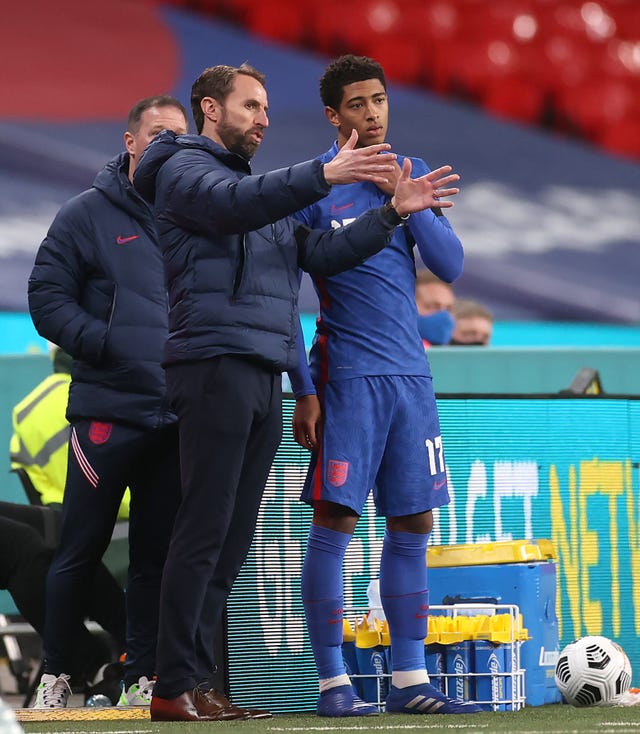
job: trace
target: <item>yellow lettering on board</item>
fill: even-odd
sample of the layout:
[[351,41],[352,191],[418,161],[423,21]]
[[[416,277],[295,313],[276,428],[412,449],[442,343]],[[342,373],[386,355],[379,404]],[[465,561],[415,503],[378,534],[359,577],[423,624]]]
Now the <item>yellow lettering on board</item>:
[[551,533],[553,542],[558,553],[558,570],[559,576],[564,576],[564,585],[558,578],[557,593],[557,608],[559,631],[559,637],[564,638],[561,596],[561,588],[565,588],[568,598],[573,632],[566,637],[576,638],[581,636],[581,610],[580,603],[579,570],[578,524],[576,494],[576,478],[575,469],[572,465],[569,470],[569,529],[566,522],[558,473],[555,465],[551,465],[549,476],[551,515]]
[[[589,529],[588,516],[588,498],[598,493],[598,473],[593,461],[580,462],[579,505],[579,530],[581,557],[581,570],[580,574],[583,617],[586,633],[590,635],[602,635],[602,607],[601,602],[592,600],[590,596],[590,568],[597,566],[599,558],[598,533]],[[597,459],[595,463],[597,468]]]
[[[593,487],[596,492],[608,497],[609,535],[611,582],[611,622],[614,635],[619,635],[621,626],[619,534],[618,523],[618,498],[624,493],[624,478],[623,463],[618,461],[601,461],[595,459],[581,464],[581,482]],[[592,634],[602,634],[602,631],[596,632]]]
[[[639,535],[640,525],[638,521],[639,509],[633,493],[632,471],[630,459],[625,462],[624,473],[625,477],[627,510],[629,534],[630,564],[632,581],[631,585],[631,592],[633,600],[634,614],[634,627],[636,635],[640,635],[640,539]],[[637,503],[640,504],[640,496]]]

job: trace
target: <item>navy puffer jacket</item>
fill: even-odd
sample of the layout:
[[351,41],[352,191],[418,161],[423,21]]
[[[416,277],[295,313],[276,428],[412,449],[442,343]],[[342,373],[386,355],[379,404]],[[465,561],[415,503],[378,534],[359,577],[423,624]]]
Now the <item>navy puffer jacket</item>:
[[92,187],[69,201],[59,211],[38,251],[28,287],[30,313],[38,332],[74,357],[67,415],[69,420],[88,418],[125,423],[144,428],[155,428],[177,420],[168,409],[162,361],[167,334],[167,301],[162,257],[159,248],[151,209],[132,187],[128,177],[129,154],[123,153],[107,164],[97,176]]
[[327,232],[311,230],[288,216],[327,195],[330,189],[324,178],[321,162],[314,160],[260,175],[252,175],[248,161],[202,135],[179,136],[165,130],[147,148],[134,174],[134,185],[144,198],[155,204],[156,224],[164,256],[170,307],[166,363],[234,354],[257,360],[276,373],[296,366],[298,268],[321,275],[330,275],[355,266],[388,244],[395,222],[382,208],[367,213],[347,227]]

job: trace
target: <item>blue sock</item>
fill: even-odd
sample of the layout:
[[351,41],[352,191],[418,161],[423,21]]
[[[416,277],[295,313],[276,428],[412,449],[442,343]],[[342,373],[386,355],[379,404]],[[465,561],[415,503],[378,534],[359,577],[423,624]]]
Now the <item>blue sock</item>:
[[392,671],[411,671],[425,668],[424,641],[427,633],[428,605],[426,550],[429,535],[391,531],[387,529],[385,533],[382,551],[380,570],[380,591],[383,608],[388,621],[391,640]]
[[312,525],[310,531],[301,577],[302,597],[310,640],[320,680],[346,674],[342,655],[343,627],[343,579],[342,566],[347,547],[352,535]]

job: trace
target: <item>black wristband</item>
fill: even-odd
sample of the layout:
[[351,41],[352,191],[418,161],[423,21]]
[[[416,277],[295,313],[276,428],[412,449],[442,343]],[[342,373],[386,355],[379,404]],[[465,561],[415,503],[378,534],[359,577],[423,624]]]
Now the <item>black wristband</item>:
[[397,226],[405,222],[409,219],[410,215],[411,214],[407,214],[403,216],[399,215],[395,208],[393,206],[391,202],[389,202],[383,206],[384,212],[390,214],[398,220],[394,222]]

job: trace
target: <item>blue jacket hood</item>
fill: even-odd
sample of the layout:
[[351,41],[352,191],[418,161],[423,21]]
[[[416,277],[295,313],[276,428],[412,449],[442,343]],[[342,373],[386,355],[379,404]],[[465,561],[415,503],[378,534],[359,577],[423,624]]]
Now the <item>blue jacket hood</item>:
[[228,150],[206,136],[190,134],[186,135],[177,135],[174,131],[165,130],[156,137],[145,150],[134,173],[134,186],[137,192],[148,202],[153,205],[155,201],[156,189],[156,178],[163,165],[177,152],[184,149],[198,149],[207,151],[233,170],[238,170],[250,175],[251,171],[249,163],[239,155]]

